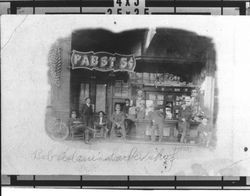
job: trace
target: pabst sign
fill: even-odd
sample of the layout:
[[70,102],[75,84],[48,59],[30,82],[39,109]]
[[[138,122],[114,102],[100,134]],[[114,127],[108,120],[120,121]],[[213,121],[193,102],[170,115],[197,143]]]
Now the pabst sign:
[[72,69],[78,69],[83,68],[93,70],[93,69],[101,71],[134,71],[134,70],[136,63],[135,57],[132,55],[124,55],[115,53],[115,54],[110,53],[106,52],[81,52],[74,50],[73,49],[71,59]]

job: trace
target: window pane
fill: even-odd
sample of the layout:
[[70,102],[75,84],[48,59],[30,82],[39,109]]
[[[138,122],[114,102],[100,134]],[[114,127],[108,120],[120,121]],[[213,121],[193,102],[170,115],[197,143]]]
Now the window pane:
[[114,96],[117,97],[121,97],[122,95],[122,88],[120,87],[115,87],[114,92]]

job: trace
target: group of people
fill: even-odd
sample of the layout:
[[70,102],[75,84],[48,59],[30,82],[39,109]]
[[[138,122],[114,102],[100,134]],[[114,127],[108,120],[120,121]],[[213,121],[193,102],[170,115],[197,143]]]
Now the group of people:
[[187,142],[187,135],[190,130],[191,124],[191,122],[195,122],[199,124],[198,125],[196,129],[197,133],[197,138],[196,143],[203,145],[207,147],[208,147],[211,141],[212,133],[212,129],[210,121],[209,123],[209,118],[202,112],[197,110],[197,104],[195,104],[192,98],[192,97],[187,96],[185,97],[184,98],[184,102],[181,106],[181,107],[178,120],[178,141],[185,143]]
[[[82,107],[80,111],[79,118],[76,117],[76,111],[72,111],[72,114],[70,119],[69,124],[70,129],[74,129],[81,132],[84,132],[84,136],[85,142],[89,142],[90,138],[97,130],[101,130],[105,138],[109,135],[111,138],[116,137],[120,137],[124,140],[135,124],[133,116],[134,112],[135,114],[134,107],[131,106],[129,98],[125,100],[125,104],[122,108],[119,103],[115,104],[115,109],[109,120],[105,117],[105,113],[102,111],[98,112],[98,116],[96,119],[94,116],[93,107],[92,107],[90,98],[86,98],[85,103]],[[187,141],[187,136],[193,116],[193,110],[191,104],[191,98],[187,96],[184,100],[179,112],[178,119],[178,127],[177,125],[178,134],[177,138],[179,142],[186,143]],[[151,140],[155,142],[158,134],[159,142],[163,140],[164,116],[162,111],[158,110],[157,105],[152,105],[152,109],[148,112],[146,117],[150,122]],[[199,143],[203,143],[207,146],[207,139],[210,133],[208,126],[208,119],[204,116],[198,128]]]
[[118,136],[124,139],[125,139],[127,134],[130,130],[133,122],[129,119],[127,118],[128,116],[130,101],[129,99],[126,99],[126,103],[122,111],[120,103],[119,105],[119,103],[115,105],[115,110],[110,119],[105,118],[105,114],[102,110],[98,112],[98,116],[99,117],[95,118],[90,98],[86,98],[85,100],[85,104],[83,104],[80,110],[78,117],[77,118],[76,111],[73,110],[71,113],[71,117],[69,120],[68,125],[72,133],[73,132],[79,132],[84,133],[84,139],[86,143],[88,143],[90,139],[95,133],[98,130],[102,131],[105,138],[106,138],[108,134],[112,137],[116,137]]

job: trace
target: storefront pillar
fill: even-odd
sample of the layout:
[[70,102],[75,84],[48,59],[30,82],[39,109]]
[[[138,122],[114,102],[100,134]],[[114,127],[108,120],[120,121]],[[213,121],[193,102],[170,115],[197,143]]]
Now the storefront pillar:
[[50,104],[52,106],[56,116],[55,117],[64,121],[65,122],[67,121],[70,115],[70,71],[69,64],[70,66],[71,44],[71,39],[69,38],[64,38],[66,39],[61,39],[51,47],[49,58],[49,75],[51,87]]
[[90,92],[89,96],[91,100],[91,104],[94,104],[94,108],[93,109],[95,113],[96,105],[96,77],[94,73],[92,73],[90,77]]

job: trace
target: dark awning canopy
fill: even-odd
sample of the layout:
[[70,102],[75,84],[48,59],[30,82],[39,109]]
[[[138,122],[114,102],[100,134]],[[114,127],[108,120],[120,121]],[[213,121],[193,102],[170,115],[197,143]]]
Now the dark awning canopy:
[[165,72],[178,75],[190,81],[194,75],[200,74],[204,69],[208,73],[213,74],[215,70],[215,53],[214,46],[211,39],[207,37],[201,36],[193,32],[178,29],[164,28],[157,28],[148,46],[145,45],[149,33],[149,29],[138,29],[116,33],[102,29],[97,29],[79,30],[72,33],[72,50],[76,50],[84,52],[91,51],[97,52],[102,51],[113,53],[128,54],[134,54],[136,57],[136,66],[135,71],[138,72],[164,73]]
[[145,53],[145,56],[150,56],[163,57],[169,59],[176,59],[176,60],[180,59],[180,60],[184,59],[187,61],[203,61],[204,54],[205,54],[208,48],[211,44],[211,40],[210,39],[206,37],[200,36],[195,33],[183,30],[176,29],[172,29],[161,28],[157,29],[156,28],[156,33],[153,38],[148,48]]
[[140,47],[144,39],[144,35],[146,34],[147,30],[148,29],[141,29],[126,31],[124,31],[120,33],[115,33],[107,30],[101,29],[89,29],[87,30],[82,30],[74,31],[72,34],[72,49],[84,52],[91,51],[98,52],[100,51],[112,53],[127,54],[134,54],[139,51],[138,50],[139,45]]

